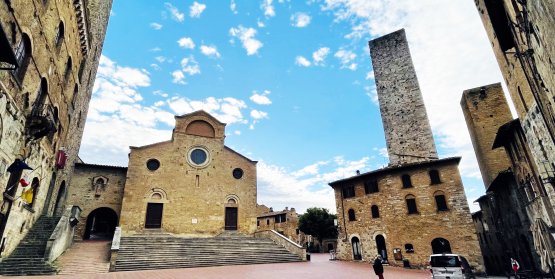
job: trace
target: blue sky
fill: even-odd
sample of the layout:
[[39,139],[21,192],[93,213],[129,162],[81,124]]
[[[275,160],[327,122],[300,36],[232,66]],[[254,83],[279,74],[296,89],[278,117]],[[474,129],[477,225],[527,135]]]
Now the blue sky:
[[145,1],[115,0],[86,124],[80,156],[87,163],[127,166],[128,146],[139,146],[169,139],[174,123],[173,115],[204,109],[227,124],[226,145],[258,162],[258,202],[279,209],[288,206],[303,211],[308,207],[319,206],[335,211],[333,192],[326,183],[354,175],[356,170],[370,171],[388,163],[367,43],[371,39],[405,27],[440,157],[463,156],[460,168],[470,203],[485,192],[459,103],[462,90],[503,81],[473,2],[469,0],[373,0],[325,0],[289,1],[285,0],[205,1]]

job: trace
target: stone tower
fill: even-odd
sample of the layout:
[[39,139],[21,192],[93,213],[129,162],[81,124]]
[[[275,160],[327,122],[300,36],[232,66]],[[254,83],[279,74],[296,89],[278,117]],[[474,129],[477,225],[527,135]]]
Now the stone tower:
[[509,169],[511,164],[505,152],[502,148],[492,149],[493,143],[497,134],[499,127],[512,120],[512,116],[500,83],[497,83],[481,87],[465,90],[461,100],[461,105],[475,151],[485,187],[487,188],[500,172]]
[[375,76],[378,96],[390,163],[390,165],[395,165],[426,161],[437,159],[438,157],[429,122],[411,57],[404,29],[386,35],[369,42],[370,53]]

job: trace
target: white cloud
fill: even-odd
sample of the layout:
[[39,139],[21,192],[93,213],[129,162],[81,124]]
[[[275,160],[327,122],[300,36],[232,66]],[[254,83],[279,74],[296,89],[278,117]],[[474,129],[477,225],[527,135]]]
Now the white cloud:
[[365,89],[366,94],[370,99],[376,106],[379,106],[379,102],[377,93],[375,85],[367,85],[369,86],[364,86],[364,91]]
[[262,28],[266,27],[265,26],[265,23],[259,19],[257,21],[257,27]]
[[302,56],[297,56],[295,59],[295,64],[301,66],[305,67],[309,67],[311,66],[311,62],[309,60]]
[[183,72],[180,70],[176,70],[171,73],[171,74],[173,78],[172,82],[174,83],[181,84],[186,84],[185,80],[185,76]]
[[153,63],[149,66],[152,66],[150,67],[157,71],[161,70],[161,67],[157,64]]
[[236,14],[238,13],[236,4],[234,0],[231,0],[230,5],[230,10],[234,13],[232,14]]
[[324,62],[326,58],[330,51],[331,50],[327,47],[323,47],[321,48],[320,48],[312,54],[314,64],[317,65],[323,65]]
[[256,34],[256,29],[252,28],[246,28],[241,25],[230,29],[229,34],[233,37],[237,38],[241,41],[243,46],[247,51],[247,55],[253,55],[257,53],[259,49],[263,46],[262,42],[254,38]]
[[273,0],[263,0],[261,5],[261,9],[264,11],[264,15],[267,17],[272,17],[276,15],[275,12],[274,6],[272,4]]
[[357,170],[363,171],[368,169],[369,158],[365,157],[358,160],[348,161],[341,157],[337,157],[332,159],[324,161],[319,161],[294,171],[290,171],[283,167],[270,164],[261,159],[257,165],[258,181],[258,199],[260,204],[269,204],[276,208],[281,208],[288,206],[295,205],[296,210],[301,213],[310,207],[323,207],[328,209],[332,212],[336,212],[336,207],[333,190],[327,183],[344,178],[354,176]]
[[264,90],[263,92],[259,94],[257,91],[253,91],[253,95],[251,95],[250,100],[255,103],[261,105],[268,105],[272,103],[268,96],[268,95],[272,92],[268,90]]
[[173,19],[179,22],[183,22],[185,18],[185,14],[179,11],[179,9],[171,4],[171,3],[166,2],[165,5],[166,8],[170,13]]
[[203,54],[207,56],[212,57],[218,58],[221,56],[216,47],[214,46],[201,45],[200,49],[202,53]]
[[198,64],[192,55],[188,56],[190,57],[186,57],[181,60],[182,71],[192,76],[193,75],[200,74],[200,68]]
[[339,60],[341,64],[341,68],[346,68],[354,71],[355,70],[357,69],[357,64],[353,62],[356,59],[357,55],[351,51],[350,50],[340,49],[333,55]]
[[304,13],[296,13],[292,15],[290,19],[292,23],[292,27],[293,26],[301,28],[305,27],[309,25],[311,21],[311,17],[308,14]]
[[202,13],[206,8],[206,6],[205,4],[201,4],[195,1],[190,7],[190,12],[189,14],[191,18],[199,18]]
[[244,101],[230,97],[224,98],[209,97],[204,100],[192,100],[182,97],[176,97],[168,101],[168,105],[175,113],[180,115],[199,110],[203,110],[209,113],[223,123],[231,124],[238,123],[245,124],[248,122],[243,116],[242,110],[247,108],[246,104]]
[[192,39],[188,37],[182,37],[184,38],[180,38],[177,42],[180,47],[190,49],[194,49],[195,45]]
[[372,69],[370,72],[368,72],[365,78],[367,80],[373,80],[375,79],[374,72]]
[[257,120],[267,118],[269,113],[257,110],[256,110],[252,109],[254,110],[251,110],[250,115],[253,119]]
[[167,59],[166,57],[162,56],[156,56],[154,59],[158,61],[160,63],[164,63]]
[[239,130],[235,130],[234,133],[236,135],[241,135],[241,131]]
[[150,23],[150,27],[154,29],[155,30],[160,30],[163,26],[164,25],[154,22],[152,23]]
[[159,47],[155,47],[151,49],[150,50],[150,51],[155,52],[160,52],[162,49]]

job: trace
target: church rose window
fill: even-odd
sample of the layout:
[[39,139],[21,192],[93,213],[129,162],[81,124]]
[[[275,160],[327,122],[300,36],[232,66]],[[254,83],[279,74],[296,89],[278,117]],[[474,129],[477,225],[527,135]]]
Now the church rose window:
[[160,166],[160,162],[158,160],[154,159],[151,159],[147,161],[146,165],[149,170],[153,171],[157,170]]
[[235,168],[232,173],[234,178],[237,179],[241,179],[243,175],[243,170],[240,168]]
[[197,167],[201,167],[205,166],[208,162],[209,156],[207,151],[203,148],[199,147],[194,147],[189,153],[189,162],[193,165]]

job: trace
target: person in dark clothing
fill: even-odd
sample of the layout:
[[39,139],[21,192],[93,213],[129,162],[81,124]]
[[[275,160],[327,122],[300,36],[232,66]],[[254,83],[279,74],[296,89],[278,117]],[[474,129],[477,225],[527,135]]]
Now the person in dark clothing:
[[373,266],[374,271],[376,275],[377,275],[379,279],[384,279],[383,274],[384,271],[382,263],[382,259],[380,255],[378,255],[374,261]]

